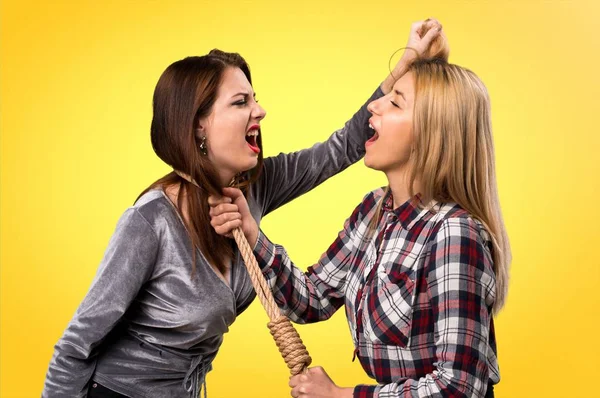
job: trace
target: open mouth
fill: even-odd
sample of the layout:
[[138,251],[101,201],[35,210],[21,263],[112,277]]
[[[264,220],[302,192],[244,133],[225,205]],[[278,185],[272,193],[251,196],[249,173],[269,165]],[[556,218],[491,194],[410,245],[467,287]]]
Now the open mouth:
[[375,129],[370,120],[369,122],[369,128],[374,131],[372,132],[374,133],[372,137],[368,140],[365,143],[365,148],[373,144],[379,137],[378,133]]
[[367,147],[373,144],[379,137],[378,133],[375,131],[374,135],[368,140],[365,143],[365,147]]
[[260,148],[259,148],[257,140],[259,132],[258,129],[253,129],[246,134],[245,138],[248,145],[253,152],[257,154],[260,153]]

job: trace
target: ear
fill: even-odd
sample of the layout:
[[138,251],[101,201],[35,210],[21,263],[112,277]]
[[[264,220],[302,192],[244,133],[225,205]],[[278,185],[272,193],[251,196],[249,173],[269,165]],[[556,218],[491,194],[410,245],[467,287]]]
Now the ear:
[[200,139],[201,138],[205,136],[206,136],[206,134],[205,129],[203,125],[199,125],[195,130],[195,134],[196,138]]

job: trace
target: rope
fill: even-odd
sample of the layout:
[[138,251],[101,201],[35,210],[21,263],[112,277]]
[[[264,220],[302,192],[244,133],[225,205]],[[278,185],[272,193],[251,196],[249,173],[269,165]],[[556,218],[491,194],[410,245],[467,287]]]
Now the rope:
[[263,276],[250,246],[241,229],[237,228],[233,231],[233,235],[248,270],[253,285],[259,299],[268,314],[270,321],[267,325],[284,360],[290,370],[292,376],[299,374],[306,370],[312,361],[298,333],[287,317],[281,315],[267,282]]
[[[234,238],[244,261],[254,288],[261,303],[269,316],[270,321],[267,325],[284,360],[290,370],[291,375],[294,376],[303,372],[308,368],[312,361],[298,333],[291,323],[289,319],[281,314],[275,301],[271,291],[265,279],[262,274],[252,250],[240,227],[233,231]],[[195,186],[200,187],[191,176],[178,170],[174,170],[175,173]],[[229,185],[236,186],[236,177],[234,177]]]

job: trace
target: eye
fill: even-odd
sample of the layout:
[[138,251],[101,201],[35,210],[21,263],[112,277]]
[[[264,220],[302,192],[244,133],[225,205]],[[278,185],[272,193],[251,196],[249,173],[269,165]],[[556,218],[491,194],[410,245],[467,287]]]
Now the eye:
[[396,102],[390,100],[390,101],[393,105],[394,106],[400,109],[401,109],[401,107],[395,103]]
[[239,106],[243,106],[247,104],[247,102],[244,98],[243,100],[240,100],[233,103],[233,105]]

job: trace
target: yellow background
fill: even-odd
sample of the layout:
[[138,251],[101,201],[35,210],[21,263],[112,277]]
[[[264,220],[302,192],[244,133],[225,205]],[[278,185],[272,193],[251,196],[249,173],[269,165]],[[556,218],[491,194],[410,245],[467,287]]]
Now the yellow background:
[[[597,21],[600,3],[587,1],[409,2],[383,0],[367,2],[337,1],[73,1],[37,2],[12,0],[1,3],[1,370],[1,397],[34,397],[40,394],[53,347],[86,292],[119,216],[148,184],[168,171],[153,153],[149,138],[152,93],[159,75],[172,62],[188,55],[204,54],[214,47],[243,54],[252,67],[255,89],[268,114],[262,125],[266,155],[303,148],[323,139],[344,123],[387,74],[389,56],[406,43],[410,22],[434,15],[442,22],[451,44],[451,61],[469,67],[483,79],[491,95],[501,201],[514,253],[508,303],[496,322],[502,380],[496,390],[499,397],[597,397],[598,313],[600,302],[598,193],[600,86],[598,75],[600,42]],[[298,266],[307,267],[328,247],[345,219],[367,191],[385,183],[384,177],[360,164],[265,219],[263,227],[273,240],[285,245]],[[266,316],[257,301],[233,324],[208,378],[209,397],[288,397],[288,374],[266,328]],[[369,382],[358,362],[351,363],[352,343],[342,310],[326,323],[298,327],[317,365],[322,365],[339,385]]]

